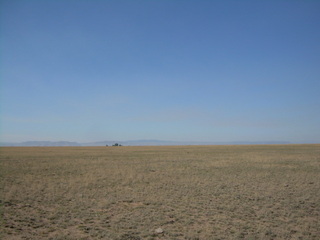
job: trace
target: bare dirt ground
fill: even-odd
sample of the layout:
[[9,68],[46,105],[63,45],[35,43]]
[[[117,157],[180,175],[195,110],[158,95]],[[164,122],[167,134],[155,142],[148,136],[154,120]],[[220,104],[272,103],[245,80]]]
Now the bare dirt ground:
[[212,239],[320,239],[320,145],[249,145],[245,146],[181,146],[159,147],[41,147],[37,148],[25,147],[0,147],[0,183],[1,239],[110,239],[114,240],[171,239],[205,240]]

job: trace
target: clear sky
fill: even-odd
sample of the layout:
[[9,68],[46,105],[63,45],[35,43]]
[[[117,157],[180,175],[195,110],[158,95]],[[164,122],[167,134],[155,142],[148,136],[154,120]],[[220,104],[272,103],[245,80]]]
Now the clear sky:
[[1,0],[1,39],[0,43],[1,59],[1,142],[15,142],[31,140],[69,141],[88,142],[92,141],[148,139],[188,141],[267,141],[320,142],[320,0],[280,0],[250,1],[226,0],[220,1],[198,0],[48,0]]

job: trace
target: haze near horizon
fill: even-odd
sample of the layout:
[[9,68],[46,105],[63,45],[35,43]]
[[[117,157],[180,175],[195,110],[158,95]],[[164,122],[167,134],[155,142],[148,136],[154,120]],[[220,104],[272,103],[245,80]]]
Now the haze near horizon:
[[92,0],[41,1],[1,0],[0,4],[1,14],[1,111],[0,142],[47,141],[63,141],[90,142],[110,140],[122,140],[151,139],[175,141],[223,142],[242,141],[287,141],[295,143],[320,143],[320,1],[230,1],[167,1]]

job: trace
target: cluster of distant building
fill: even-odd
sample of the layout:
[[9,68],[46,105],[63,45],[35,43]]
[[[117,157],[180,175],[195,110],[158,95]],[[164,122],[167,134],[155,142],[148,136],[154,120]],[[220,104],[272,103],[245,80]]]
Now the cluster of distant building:
[[[111,146],[123,146],[120,144],[116,143]],[[108,147],[108,144],[105,146]]]

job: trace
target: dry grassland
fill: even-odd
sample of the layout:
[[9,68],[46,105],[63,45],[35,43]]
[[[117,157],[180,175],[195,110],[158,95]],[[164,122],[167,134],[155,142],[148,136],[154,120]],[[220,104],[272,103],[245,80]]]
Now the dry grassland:
[[0,164],[1,183],[0,187],[1,229],[2,239],[110,239],[114,240],[171,239],[207,240],[216,239],[320,239],[320,145],[249,145],[247,146],[181,146],[159,147],[41,147],[37,148],[23,147],[1,147]]

